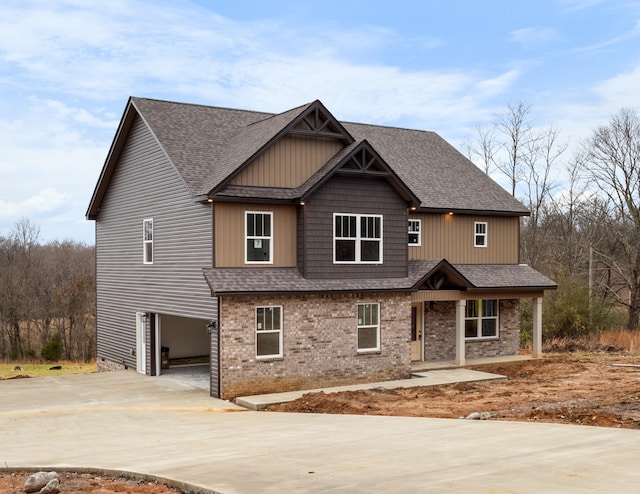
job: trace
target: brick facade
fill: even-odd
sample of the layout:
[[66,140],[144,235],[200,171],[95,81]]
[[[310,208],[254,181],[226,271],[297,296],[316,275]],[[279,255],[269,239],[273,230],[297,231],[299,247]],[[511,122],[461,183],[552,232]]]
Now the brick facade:
[[[438,301],[430,308],[429,303],[425,303],[424,355],[426,361],[445,361],[454,360],[456,355],[455,338],[455,301]],[[465,340],[465,358],[470,359],[500,356],[518,355],[520,347],[520,301],[516,299],[499,300],[499,339]]]
[[[364,294],[324,294],[281,296],[241,296],[220,298],[220,374],[222,399],[232,399],[238,396],[406,378],[410,377],[410,349],[411,305],[409,293],[368,293]],[[256,358],[255,307],[282,306],[283,328],[283,357],[264,360]],[[357,303],[380,303],[380,352],[358,354],[357,349]]]
[[96,362],[98,372],[108,372],[115,371],[124,370],[128,368],[126,365],[109,360],[102,357],[99,357]]

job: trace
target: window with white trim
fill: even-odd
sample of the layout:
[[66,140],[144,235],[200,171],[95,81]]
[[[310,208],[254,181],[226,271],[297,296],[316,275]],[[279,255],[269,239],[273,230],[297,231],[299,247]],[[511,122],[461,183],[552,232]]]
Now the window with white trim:
[[268,306],[266,307],[256,307],[256,356],[259,358],[273,358],[282,357],[282,306]]
[[153,219],[143,219],[143,264],[153,264]]
[[474,229],[475,230],[474,237],[474,247],[487,247],[487,233],[488,227],[486,222],[474,222]]
[[245,263],[250,264],[269,264],[273,262],[272,257],[272,227],[273,213],[269,212],[257,212],[247,211],[245,214],[245,230],[246,234],[245,241]]
[[415,219],[408,219],[408,246],[421,246],[421,220]]
[[383,262],[382,243],[382,215],[342,214],[334,213],[334,263],[357,263],[378,264]]
[[358,304],[357,309],[357,352],[380,351],[380,304],[376,303],[370,303],[368,304]]
[[494,338],[498,337],[498,310],[499,304],[498,300],[492,299],[486,300],[467,300],[465,312],[465,338]]

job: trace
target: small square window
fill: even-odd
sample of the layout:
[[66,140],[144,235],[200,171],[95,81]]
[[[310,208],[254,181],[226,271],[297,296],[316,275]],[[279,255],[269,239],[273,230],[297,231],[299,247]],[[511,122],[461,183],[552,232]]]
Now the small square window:
[[421,246],[421,220],[409,219],[408,222],[408,246]]
[[474,247],[487,247],[487,234],[488,226],[486,222],[475,222],[474,225],[475,232],[474,237]]

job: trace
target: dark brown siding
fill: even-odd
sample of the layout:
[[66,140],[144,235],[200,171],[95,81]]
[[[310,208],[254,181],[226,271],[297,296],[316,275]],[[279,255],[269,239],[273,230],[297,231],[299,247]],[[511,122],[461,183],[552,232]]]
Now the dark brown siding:
[[[138,117],[132,127],[96,220],[97,291],[97,356],[136,368],[136,358],[130,353],[136,346],[136,312],[148,312],[209,320],[216,317],[216,301],[211,295],[202,273],[202,267],[212,266],[212,223],[210,206],[193,203],[190,192],[144,123]],[[154,262],[150,265],[143,264],[142,227],[145,218],[154,218]],[[151,369],[151,349],[147,349],[147,370]]]
[[[386,278],[407,276],[407,205],[393,188],[383,179],[360,177],[349,177],[336,175],[332,178],[315,193],[306,204],[303,218],[305,250],[303,257],[299,256],[299,262],[307,263],[300,267],[307,278]],[[374,214],[383,216],[383,264],[333,264],[333,243],[334,213]]]

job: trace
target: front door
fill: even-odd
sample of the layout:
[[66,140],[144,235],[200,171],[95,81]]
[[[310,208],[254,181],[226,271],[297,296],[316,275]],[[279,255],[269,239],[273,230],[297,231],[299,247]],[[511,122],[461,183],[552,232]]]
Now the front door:
[[423,332],[422,315],[423,312],[421,303],[411,306],[411,361],[418,361],[422,360],[422,336]]

